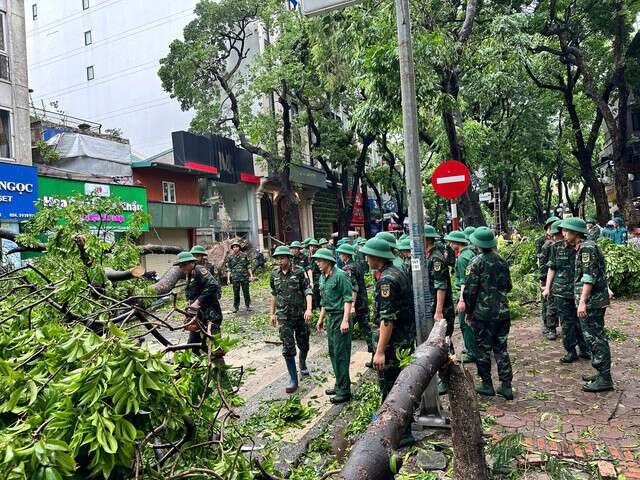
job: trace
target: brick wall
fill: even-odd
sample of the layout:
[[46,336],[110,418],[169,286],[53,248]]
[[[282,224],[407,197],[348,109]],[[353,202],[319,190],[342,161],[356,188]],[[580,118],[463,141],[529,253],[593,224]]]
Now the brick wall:
[[329,237],[334,230],[337,223],[337,213],[338,209],[337,204],[337,192],[331,188],[318,191],[314,197],[313,213],[314,229],[315,238],[318,239],[322,237]]

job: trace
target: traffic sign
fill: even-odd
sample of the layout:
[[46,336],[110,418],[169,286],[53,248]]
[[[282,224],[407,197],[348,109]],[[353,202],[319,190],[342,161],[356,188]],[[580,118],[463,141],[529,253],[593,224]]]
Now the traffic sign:
[[335,9],[339,9],[353,4],[358,2],[361,0],[301,0],[302,13],[308,16],[322,14]]
[[432,184],[436,194],[448,199],[454,199],[464,194],[471,183],[470,172],[467,166],[460,161],[450,160],[443,163],[436,168],[432,176]]

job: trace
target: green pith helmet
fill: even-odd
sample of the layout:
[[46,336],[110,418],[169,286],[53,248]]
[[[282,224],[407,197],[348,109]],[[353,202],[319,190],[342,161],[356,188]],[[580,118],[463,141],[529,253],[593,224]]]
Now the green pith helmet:
[[369,256],[381,258],[389,260],[393,260],[397,257],[393,253],[390,246],[388,242],[383,239],[378,237],[374,237],[366,242],[366,244],[359,251],[364,254]]
[[389,244],[392,249],[397,247],[397,244],[395,236],[392,233],[388,232],[380,232],[376,234],[375,238],[381,239],[385,241]]
[[436,230],[433,226],[429,225],[425,225],[424,228],[424,238],[429,238],[436,239],[440,238]]
[[303,243],[305,249],[306,248],[307,248],[309,244],[309,243],[312,239],[308,237],[308,238],[305,239]]
[[544,226],[545,230],[547,228],[556,221],[561,220],[561,219],[556,216],[552,216],[548,218],[545,223]]
[[588,232],[585,221],[577,217],[572,217],[564,220],[563,219],[560,225],[560,228],[571,231],[579,233],[586,235]]
[[465,235],[462,231],[457,230],[451,232],[444,237],[444,240],[463,244],[468,244],[469,242]]
[[240,241],[238,240],[233,240],[231,244],[231,248],[232,248],[237,245],[239,247],[241,247]]
[[200,245],[197,245],[191,248],[190,252],[193,255],[199,254],[197,255],[207,255],[207,253],[204,247]]
[[553,235],[561,233],[561,231],[560,230],[562,221],[560,220],[553,222],[551,226],[551,234]]
[[303,248],[303,245],[298,241],[294,241],[290,244],[289,248]]
[[325,260],[333,263],[337,262],[333,254],[330,249],[324,248],[320,248],[316,253],[312,255],[312,258],[317,260],[318,259]]
[[592,216],[588,216],[587,218],[586,216],[586,222],[587,224],[591,223],[595,225],[597,223],[596,219]]
[[362,237],[358,239],[358,244],[361,245],[365,245],[367,241],[367,239]]
[[399,239],[397,240],[402,241],[409,238],[408,234],[404,233],[399,237]]
[[397,250],[400,251],[411,251],[411,242],[409,238],[406,238],[397,243]]
[[349,244],[345,243],[343,244],[342,244],[337,248],[337,252],[351,256],[353,256],[355,253],[353,246]]
[[493,232],[490,228],[486,227],[478,227],[474,232],[471,237],[471,242],[476,246],[482,248],[495,248],[497,245],[497,241]]
[[282,245],[277,247],[272,256],[275,258],[279,256],[289,256],[289,257],[293,256],[292,252],[290,250],[286,245]]
[[193,255],[192,253],[187,251],[183,251],[177,255],[176,260],[173,264],[175,266],[181,265],[187,263],[193,262],[197,262],[197,260]]
[[316,240],[312,238],[311,240],[310,238],[307,246],[319,246],[319,242]]
[[464,228],[464,233],[467,239],[470,240],[471,235],[473,234],[476,228],[472,226],[471,226]]
[[328,241],[325,237],[321,238],[318,242],[319,245],[324,245],[322,244],[328,243]]

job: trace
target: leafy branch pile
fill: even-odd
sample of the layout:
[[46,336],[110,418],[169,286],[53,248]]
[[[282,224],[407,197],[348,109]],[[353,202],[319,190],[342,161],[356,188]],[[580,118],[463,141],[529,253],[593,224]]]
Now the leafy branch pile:
[[626,296],[640,293],[640,250],[630,245],[617,245],[606,239],[599,241],[606,259],[607,279],[609,286],[616,296]]
[[[195,355],[184,345],[174,345],[162,336],[161,329],[172,329],[168,316],[181,312],[172,293],[160,295],[147,280],[124,275],[125,281],[110,281],[110,273],[137,267],[141,251],[134,242],[144,221],[142,214],[136,215],[125,233],[114,235],[102,225],[92,228],[82,218],[91,213],[111,214],[122,208],[119,202],[99,197],[73,201],[65,208],[41,208],[16,241],[23,247],[38,245],[47,238],[45,253],[31,260],[29,265],[0,275],[0,467],[5,479],[120,478],[179,478],[198,472],[213,478],[258,478],[261,467],[239,452],[250,439],[237,420],[234,407],[242,403],[236,392],[243,372],[224,366],[221,357],[234,343],[218,336],[208,338],[206,355]],[[173,299],[173,309],[162,317],[148,308],[159,296]],[[143,340],[150,329],[165,349]]]

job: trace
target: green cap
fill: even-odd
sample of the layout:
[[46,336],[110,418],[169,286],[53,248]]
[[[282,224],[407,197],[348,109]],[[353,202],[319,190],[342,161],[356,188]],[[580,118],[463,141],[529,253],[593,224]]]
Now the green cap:
[[405,238],[397,243],[397,250],[400,251],[411,251],[411,242],[409,238]]
[[195,245],[190,251],[190,253],[194,255],[197,254],[203,255],[207,255],[207,253],[204,247],[200,245]]
[[474,232],[471,237],[471,242],[476,246],[482,248],[495,248],[497,245],[497,241],[492,230],[487,227],[478,227]]
[[337,252],[340,253],[352,256],[356,253],[355,252],[353,246],[347,243],[343,243],[337,248]]
[[294,241],[290,243],[290,248],[303,248],[303,245],[298,241]]
[[425,225],[424,228],[424,238],[430,238],[437,239],[440,237],[439,236],[436,230],[433,226],[429,225]]
[[240,247],[241,247],[240,241],[238,240],[233,240],[231,244],[231,247],[236,246],[236,245]]
[[472,226],[468,226],[470,227],[466,227],[463,232],[468,240],[470,240],[470,237],[474,232],[476,228]]
[[327,243],[328,243],[328,241],[325,237],[321,238],[318,242],[320,246],[321,245]]
[[371,256],[390,260],[394,260],[396,257],[393,253],[390,246],[388,242],[381,238],[376,237],[367,241],[365,245],[360,250],[363,254]]
[[277,247],[272,256],[275,258],[275,257],[282,256],[293,256],[293,255],[290,250],[286,245],[282,245]]
[[553,222],[551,226],[551,234],[553,234],[553,235],[561,233],[560,230],[562,221],[560,220],[556,220],[558,221]]
[[187,263],[193,262],[197,262],[197,260],[192,254],[192,253],[187,251],[183,251],[177,255],[176,260],[173,264],[175,266],[181,265]]
[[316,240],[312,238],[313,239],[310,239],[307,246],[319,246],[319,242]]
[[455,242],[463,244],[468,244],[468,240],[464,233],[464,232],[457,230],[451,232],[444,237],[444,240],[449,241]]
[[588,234],[588,230],[586,226],[586,222],[580,218],[576,217],[571,217],[561,221],[560,228],[583,234],[584,235]]
[[380,232],[376,234],[375,238],[377,238],[381,239],[385,241],[389,244],[392,249],[396,248],[397,244],[395,236],[392,233],[388,232]]
[[330,249],[324,248],[320,248],[316,253],[312,255],[313,260],[314,259],[320,259],[328,261],[335,263],[337,261],[336,260],[333,254]]
[[397,240],[401,241],[406,239],[409,238],[408,234],[404,233],[399,237],[399,239]]
[[561,220],[561,219],[556,216],[550,216],[546,221],[544,225],[545,229],[549,227],[549,225],[550,225],[556,221]]

